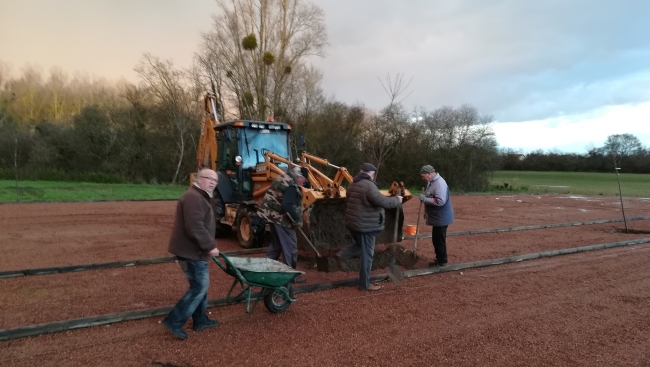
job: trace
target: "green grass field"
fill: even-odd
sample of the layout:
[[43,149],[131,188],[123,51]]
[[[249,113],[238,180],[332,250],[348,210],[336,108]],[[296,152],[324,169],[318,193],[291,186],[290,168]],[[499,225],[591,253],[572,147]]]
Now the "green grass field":
[[[38,181],[19,181],[17,191],[15,181],[0,180],[0,203],[19,202],[61,202],[84,201],[149,200],[178,199],[188,186],[182,185],[117,184],[107,184],[68,182]],[[569,193],[573,194],[618,196],[618,185],[615,173],[547,172],[515,171],[496,171],[493,176],[492,183],[493,187],[487,192],[555,193]],[[620,174],[622,196],[635,197],[650,197],[650,174]]]
[[[615,173],[554,172],[512,171],[495,171],[491,182],[493,187],[490,191],[500,192],[505,191],[510,191],[532,193],[566,193],[590,195],[618,196],[617,178]],[[621,189],[623,197],[650,197],[650,174],[620,174]],[[502,187],[499,189],[494,188],[495,184]]]
[[36,181],[19,181],[17,190],[15,181],[0,180],[0,203],[15,202],[55,202],[133,200],[151,200],[176,199],[180,197],[186,189],[186,185],[160,185],[138,184],[106,184],[70,182]]

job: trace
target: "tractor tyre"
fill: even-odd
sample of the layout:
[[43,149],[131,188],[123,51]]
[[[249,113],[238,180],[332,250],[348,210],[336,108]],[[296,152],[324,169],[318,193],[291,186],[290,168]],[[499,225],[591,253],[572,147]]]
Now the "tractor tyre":
[[215,238],[225,238],[231,235],[232,229],[230,225],[221,223],[221,219],[225,214],[225,204],[222,199],[221,196],[217,190],[215,190],[213,196],[212,205],[215,218],[216,225]]
[[244,209],[239,212],[236,219],[237,227],[237,236],[240,244],[243,248],[247,249],[261,246],[264,241],[264,227],[263,223],[260,231],[260,219],[255,216],[248,209]]
[[216,224],[215,238],[225,238],[229,237],[232,232],[232,229],[230,225],[221,223],[222,222],[217,221]]

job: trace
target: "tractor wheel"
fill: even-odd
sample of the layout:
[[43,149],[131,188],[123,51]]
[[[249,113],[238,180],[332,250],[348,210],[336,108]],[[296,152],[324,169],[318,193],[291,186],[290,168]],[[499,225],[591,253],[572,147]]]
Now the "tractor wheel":
[[222,199],[220,194],[215,189],[214,193],[212,203],[214,215],[215,215],[216,227],[215,238],[223,238],[227,237],[231,234],[232,230],[231,226],[220,222],[221,218],[225,215],[225,204]]
[[257,243],[255,236],[253,232],[253,217],[247,209],[243,209],[237,216],[237,239],[239,239],[239,244],[244,248],[253,248]]
[[235,220],[237,224],[237,238],[241,247],[246,248],[261,247],[264,243],[265,228],[266,228],[264,221],[260,218],[254,215],[246,208],[240,207],[239,211]]
[[218,238],[225,238],[229,237],[232,232],[232,229],[230,225],[224,224],[218,221],[216,222],[216,226],[215,237]]

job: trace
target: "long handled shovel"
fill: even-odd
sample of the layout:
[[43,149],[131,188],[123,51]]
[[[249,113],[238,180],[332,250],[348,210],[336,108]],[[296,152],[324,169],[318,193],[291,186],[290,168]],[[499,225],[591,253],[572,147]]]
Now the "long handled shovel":
[[[404,266],[409,269],[415,268],[415,265],[419,259],[417,255],[417,247],[419,231],[419,224],[421,217],[421,211],[423,206],[423,202],[421,200],[420,202],[418,211],[418,215],[416,223],[416,230],[414,244],[413,251],[410,255],[404,262]],[[424,187],[422,191],[424,194]]]
[[414,257],[417,257],[417,248],[419,229],[419,224],[421,215],[422,205],[423,207],[423,203],[421,200],[419,207],[418,214],[418,218],[416,222],[416,230],[414,244],[413,253]]
[[322,256],[315,247],[306,235],[302,230],[301,228],[295,228],[297,232],[299,232],[302,236],[303,238],[306,242],[312,249],[316,254],[317,256],[317,258],[322,258]]
[[393,256],[390,265],[386,269],[388,275],[391,280],[392,281],[397,284],[400,284],[403,279],[403,275],[399,267],[396,263],[396,255],[397,237],[398,227],[401,205],[396,208],[394,227],[393,239],[392,250],[392,254]]
[[[315,253],[317,257],[316,259],[317,263],[317,269],[320,271],[327,271],[328,266],[328,259],[323,257],[322,256],[300,227],[294,227],[296,231],[302,236],[305,241],[311,248]],[[291,217],[288,213],[286,213],[287,219],[288,217],[290,221],[295,223]]]

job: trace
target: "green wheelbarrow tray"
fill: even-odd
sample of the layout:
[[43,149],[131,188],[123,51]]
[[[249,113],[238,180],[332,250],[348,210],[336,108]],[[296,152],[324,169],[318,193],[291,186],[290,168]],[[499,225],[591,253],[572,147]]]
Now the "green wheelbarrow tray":
[[[271,259],[260,258],[229,257],[220,252],[219,256],[223,261],[223,265],[217,257],[213,257],[214,262],[226,273],[234,277],[235,279],[227,295],[227,300],[231,300],[230,295],[237,284],[240,284],[242,291],[236,296],[231,299],[235,301],[246,299],[246,313],[252,313],[260,299],[264,297],[266,308],[275,313],[282,312],[288,308],[291,303],[297,300],[290,297],[286,285],[298,276],[306,273],[294,269],[280,262]],[[252,292],[252,287],[260,287],[262,289],[254,303],[252,309],[250,307]]]

